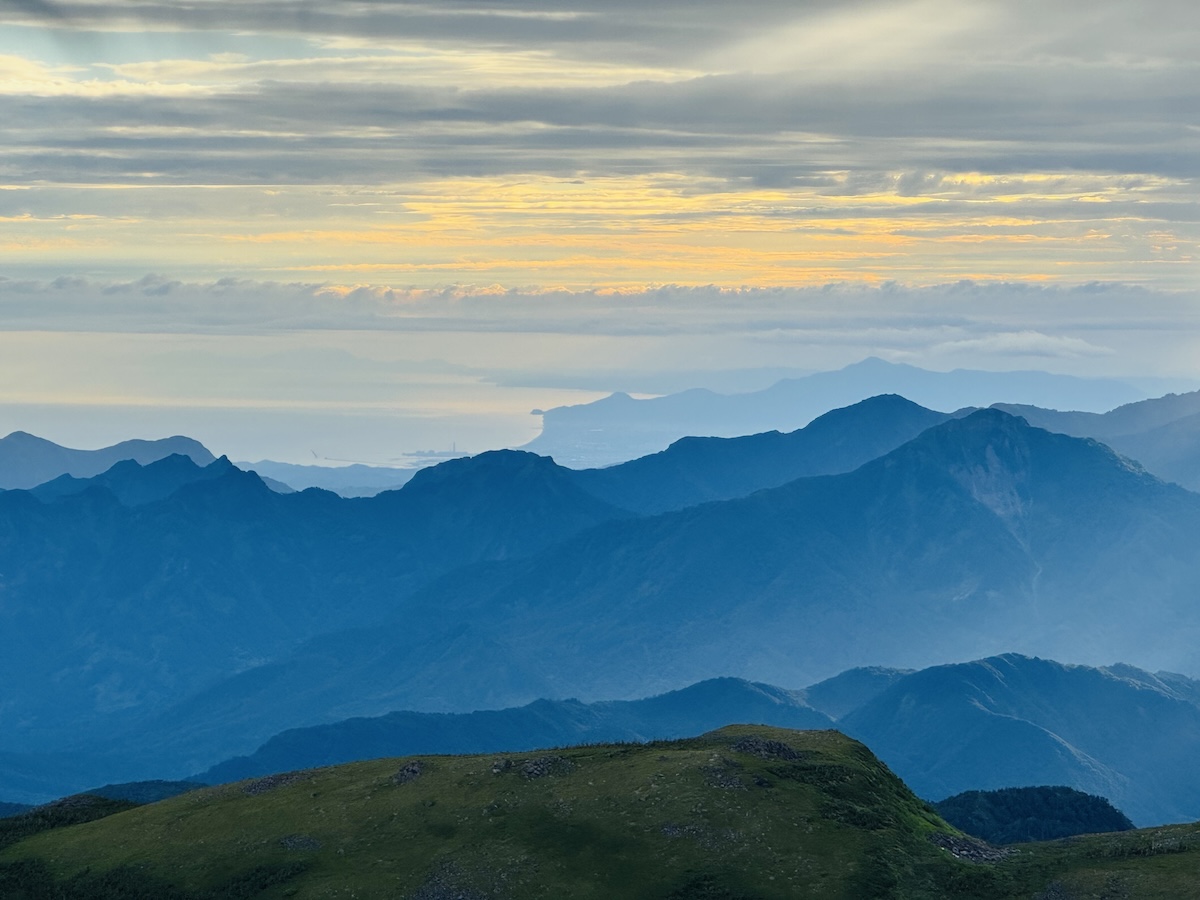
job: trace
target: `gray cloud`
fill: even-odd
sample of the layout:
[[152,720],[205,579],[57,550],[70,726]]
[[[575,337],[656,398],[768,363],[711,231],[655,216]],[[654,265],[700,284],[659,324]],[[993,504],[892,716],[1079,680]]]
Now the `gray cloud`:
[[[868,98],[807,91],[802,84],[789,91],[768,75],[708,77],[677,84],[640,84],[598,89],[467,91],[375,85],[295,85],[264,82],[251,92],[184,100],[148,97],[0,97],[0,116],[12,124],[0,164],[12,183],[103,181],[154,171],[158,180],[192,183],[318,183],[335,179],[356,184],[395,181],[396,175],[669,171],[752,179],[758,184],[786,184],[832,170],[923,169],[927,187],[943,172],[1081,170],[1142,173],[1192,179],[1198,175],[1197,131],[1187,123],[1200,121],[1200,91],[1179,83],[1178,73],[1151,72],[1110,84],[1082,83],[1065,99],[1037,99],[1029,73],[994,83],[964,84],[947,93],[882,90]],[[1107,118],[1121,125],[1100,127]]]
[[[138,58],[151,60],[141,76],[83,53],[70,72],[46,64],[41,83],[0,95],[6,140],[0,150],[0,184],[32,189],[0,193],[0,215],[40,218],[95,214],[153,219],[196,217],[248,223],[329,220],[334,199],[227,194],[219,206],[203,194],[130,193],[118,201],[74,186],[332,186],[347,200],[348,185],[387,188],[388,221],[412,221],[404,192],[429,180],[470,176],[584,179],[666,174],[679,190],[730,196],[756,189],[798,191],[810,199],[761,206],[759,214],[801,228],[847,217],[837,200],[881,193],[919,200],[903,208],[909,221],[954,216],[997,238],[1026,227],[988,224],[981,217],[1000,214],[984,202],[1007,190],[1003,215],[1033,220],[1040,236],[1102,222],[1146,245],[1153,230],[1170,227],[1181,246],[1173,284],[1183,283],[1200,239],[1200,63],[1193,5],[1159,0],[1134,8],[1117,0],[1068,0],[1049,9],[1026,0],[904,0],[796,3],[773,0],[643,3],[528,0],[422,3],[195,0],[130,4],[76,1],[6,4],[0,20],[39,25],[61,35],[101,28],[149,30]],[[170,59],[172,37],[197,31],[289,37],[254,60]],[[434,75],[408,67],[411,57],[394,49],[404,43],[436,43],[447,55]],[[461,74],[460,62],[478,57],[494,67],[534,65],[521,79]],[[862,200],[851,218],[895,217],[897,206]],[[599,60],[616,66],[603,77],[554,78]],[[372,45],[370,63],[355,69],[356,42]],[[678,204],[663,216],[681,224],[696,214]],[[897,225],[897,236],[936,236],[933,230]],[[621,65],[665,66],[623,74]],[[1054,253],[1046,242],[1030,255]]]
[[336,288],[321,284],[267,282],[227,278],[211,282],[187,282],[155,274],[133,281],[105,282],[76,276],[45,280],[0,278],[0,315],[9,331],[254,334],[333,330],[373,330],[624,335],[719,334],[733,330],[777,336],[789,331],[816,336],[838,328],[912,329],[933,327],[1000,333],[1200,329],[1200,310],[1194,293],[1158,291],[1119,285],[1091,284],[1072,288],[968,281],[927,288],[909,288],[890,283],[878,288],[834,284],[813,288],[728,289],[673,286],[626,292],[465,289]]

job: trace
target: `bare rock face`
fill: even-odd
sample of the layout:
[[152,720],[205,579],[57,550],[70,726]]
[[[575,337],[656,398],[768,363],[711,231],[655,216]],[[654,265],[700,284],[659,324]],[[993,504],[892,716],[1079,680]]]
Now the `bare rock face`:
[[393,782],[397,784],[407,784],[419,778],[425,772],[425,764],[420,760],[411,760],[403,765],[392,778]]
[[752,755],[765,760],[781,760],[794,761],[802,758],[802,754],[787,744],[780,741],[749,737],[736,742],[730,747],[733,751]]
[[514,771],[519,773],[524,779],[531,779],[569,774],[575,769],[575,764],[567,758],[555,755],[548,755],[517,760],[502,758],[495,761],[491,767],[492,774],[499,775]]
[[296,771],[267,776],[248,783],[242,787],[242,792],[250,796],[254,796],[304,781],[312,776],[308,771]]
[[1006,848],[998,848],[978,839],[966,837],[960,837],[943,833],[938,833],[930,836],[930,840],[938,846],[950,852],[955,858],[977,863],[996,863],[1011,855],[1016,851]]

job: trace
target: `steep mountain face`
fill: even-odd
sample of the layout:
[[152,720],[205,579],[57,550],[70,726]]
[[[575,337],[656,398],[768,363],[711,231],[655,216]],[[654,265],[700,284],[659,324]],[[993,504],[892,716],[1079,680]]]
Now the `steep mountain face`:
[[[396,615],[404,598],[434,578],[465,564],[533,553],[578,530],[627,514],[581,492],[549,461],[520,453],[485,454],[398,492],[371,499],[345,500],[316,489],[286,496],[270,492],[258,477],[218,462],[162,499],[126,507],[101,480],[81,492],[44,500],[24,490],[0,493],[0,675],[9,689],[0,708],[5,747],[14,750],[86,736],[90,721],[124,721],[187,695],[215,679],[260,663],[321,632],[382,621]],[[118,492],[160,491],[179,472],[142,471],[136,479],[120,466],[108,481]],[[162,471],[183,466],[167,461]]]
[[22,432],[15,432],[0,440],[0,489],[29,489],[64,475],[87,478],[101,474],[120,461],[129,460],[145,465],[175,454],[189,457],[197,466],[205,467],[215,461],[215,457],[196,440],[179,436],[154,441],[132,440],[97,450],[80,450],[63,447],[50,441]]
[[899,447],[928,428],[952,418],[892,394],[877,396],[818,417],[806,427],[784,435],[776,431],[734,438],[687,437],[676,442],[664,451],[608,468],[574,472],[574,482],[592,494],[618,506],[644,514],[655,514],[711,501],[742,497],[764,488],[776,487],[801,477],[848,472]]
[[1135,821],[1148,824],[1195,820],[1200,814],[1200,785],[1193,762],[1200,749],[1200,709],[1188,696],[1143,671],[1131,677],[1132,667],[1091,668],[1010,654],[969,663],[936,667],[907,676],[869,702],[839,720],[838,727],[864,741],[921,795],[936,800],[962,791],[1046,784],[1064,785],[1109,799]]
[[1141,464],[1155,476],[1193,490],[1200,490],[1200,391],[1183,394],[1169,394],[1163,397],[1124,405],[1106,413],[1068,412],[1008,404],[998,404],[997,408],[1025,417],[1031,424],[1061,433],[1098,439]]
[[1200,527],[1200,497],[1154,479],[1098,443],[1045,432],[994,409],[937,426],[890,454],[845,475],[803,479],[746,497],[636,520],[606,522],[530,558],[456,570],[412,597],[392,625],[319,636],[285,657],[218,683],[163,715],[161,731],[184,733],[197,748],[214,735],[255,732],[263,740],[286,727],[395,710],[460,711],[525,704],[538,697],[631,698],[726,674],[776,684],[805,684],[864,663],[910,668],[1016,650],[1101,663],[1123,657],[1148,666],[1196,671],[1200,617],[1194,606],[1200,575],[1191,537]]
[[691,390],[648,399],[635,399],[621,392],[589,404],[554,408],[543,413],[543,432],[524,448],[551,457],[572,468],[607,466],[656,452],[685,436],[733,436],[798,429],[827,411],[891,391],[932,409],[952,410],[1000,402],[1049,403],[1069,409],[1102,410],[1143,398],[1147,394],[1124,383],[1100,379],[1082,379],[1037,372],[989,372],[959,369],[945,374],[871,358],[840,370],[780,381],[765,390],[738,394],[720,394],[705,390]]
[[[802,480],[748,497],[591,531],[507,573],[459,574],[439,583],[422,603],[494,623],[490,632],[520,660],[537,660],[563,691],[620,696],[650,678],[693,680],[719,671],[781,683],[801,683],[866,662],[912,666],[1012,647],[1086,658],[1119,657],[1138,647],[1155,647],[1151,664],[1186,668],[1195,661],[1193,596],[1200,577],[1189,537],[1200,523],[1200,498],[1157,481],[1121,460],[1105,446],[1043,431],[998,411],[986,410],[930,429],[908,445],[847,475]],[[595,662],[582,673],[568,661],[581,655]],[[1128,622],[1131,601],[1142,610],[1137,622]]]
[[290,730],[274,737],[250,756],[232,759],[209,769],[198,779],[214,784],[279,772],[396,755],[477,753],[527,750],[614,741],[638,742],[695,736],[733,723],[756,724],[802,729],[832,729],[832,719],[805,704],[793,693],[776,687],[727,678],[707,681],[667,694],[636,701],[610,701],[586,704],[574,700],[560,701],[539,700],[522,708],[455,714],[396,712],[379,717],[353,719],[322,726]]
[[1149,430],[1119,436],[1108,439],[1108,443],[1120,452],[1140,462],[1146,469],[1162,479],[1176,483],[1194,491],[1200,491],[1200,412],[1173,421]]
[[1187,417],[1200,414],[1200,390],[1182,394],[1168,394],[1162,397],[1130,402],[1103,413],[1075,411],[1065,411],[1015,403],[996,403],[994,407],[1026,419],[1034,426],[1078,437],[1092,437],[1108,443],[1109,439],[1150,431]]

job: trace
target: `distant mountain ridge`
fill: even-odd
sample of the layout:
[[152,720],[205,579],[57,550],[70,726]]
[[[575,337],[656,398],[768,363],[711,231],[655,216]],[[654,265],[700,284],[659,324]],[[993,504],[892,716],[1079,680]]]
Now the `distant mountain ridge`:
[[[715,679],[645,700],[594,702],[539,700],[525,707],[459,714],[399,712],[286,731],[268,740],[252,755],[226,760],[196,778],[217,783],[357,760],[399,755],[520,751],[607,741],[689,737],[728,723],[752,723],[793,728],[836,728],[862,741],[922,796],[935,802],[959,791],[1017,789],[1052,783],[1108,798],[1145,825],[1200,819],[1200,772],[1186,762],[1200,754],[1200,682],[1168,673],[1153,674],[1127,665],[1088,667],[1006,653],[997,657],[906,673],[875,668],[851,670],[797,692],[731,678]],[[822,700],[842,703],[843,714],[831,717],[820,710]],[[1012,821],[1008,839],[1048,839],[1059,835],[1012,837],[1023,825]],[[857,692],[857,704],[846,706],[851,692]],[[1120,817],[1110,826],[1091,830],[1116,830]]]
[[109,491],[124,506],[139,506],[166,499],[186,485],[222,477],[235,468],[225,456],[205,466],[197,465],[190,457],[179,454],[172,454],[161,459],[142,465],[131,459],[120,461],[101,474],[85,478],[65,474],[32,489],[30,493],[41,500],[55,500],[79,494],[91,489],[103,489]]
[[237,467],[247,471],[254,471],[266,480],[272,479],[297,490],[315,487],[331,491],[345,497],[369,497],[385,491],[398,489],[408,482],[418,469],[412,468],[395,468],[358,464],[333,466],[301,465],[265,460],[254,462],[236,462]]
[[616,505],[644,514],[657,514],[715,500],[725,500],[746,496],[760,489],[778,487],[797,478],[849,472],[917,437],[922,432],[955,416],[930,410],[894,394],[885,394],[823,414],[803,428],[786,434],[775,431],[734,438],[683,437],[664,451],[607,468],[581,470],[572,475],[575,482],[589,492]]
[[1098,439],[1140,463],[1156,476],[1200,492],[1200,390],[1127,404],[1103,414],[1070,412],[1011,404],[996,404],[996,407],[1027,419],[1031,424],[1061,433]]
[[157,440],[130,440],[96,450],[80,450],[67,448],[27,433],[17,431],[0,440],[0,489],[30,489],[63,475],[79,478],[89,478],[101,474],[122,460],[132,460],[140,465],[152,463],[174,454],[188,457],[197,465],[203,467],[215,462],[215,457],[200,443],[190,438],[178,436]]
[[[90,721],[122,721],[193,691],[205,683],[271,657],[322,631],[386,620],[396,614],[396,604],[426,582],[457,567],[490,559],[510,559],[540,551],[575,531],[630,514],[584,493],[551,461],[509,450],[457,461],[450,469],[376,498],[347,500],[317,489],[283,496],[224,460],[201,470],[181,459],[162,461],[141,469],[126,463],[80,492],[60,493],[82,485],[59,482],[42,493],[14,490],[0,493],[0,571],[5,575],[0,644],[0,674],[11,691],[0,715],[9,750],[83,737]],[[117,494],[138,484],[159,494],[131,507],[122,503]],[[156,652],[144,652],[149,635]]]
[[[318,633],[291,651],[222,680],[155,715],[151,746],[174,734],[175,750],[235,753],[229,734],[261,742],[287,727],[395,711],[450,712],[517,706],[541,697],[629,699],[724,675],[773,684],[803,684],[862,664],[917,669],[951,658],[980,658],[1010,650],[1098,663],[1136,653],[1139,665],[1197,672],[1199,567],[1191,537],[1200,527],[1200,496],[1160,482],[1096,442],[1046,432],[996,409],[940,423],[896,450],[850,473],[801,479],[751,495],[644,518],[614,517],[516,557],[495,546],[473,566],[455,569],[418,590],[384,623]],[[569,476],[546,460],[517,465],[569,481]],[[1131,595],[1139,598],[1139,618],[1127,616]],[[403,498],[410,487],[376,498]]]
[[296,769],[330,765],[362,759],[402,755],[515,751],[603,742],[672,739],[695,736],[732,723],[763,724],[800,729],[833,728],[833,720],[804,703],[795,692],[725,677],[700,683],[675,692],[635,701],[608,701],[586,704],[573,700],[560,701],[540,700],[519,709],[452,714],[399,712],[288,731],[274,737],[250,756],[229,760],[197,776],[199,780],[214,784]]
[[[643,696],[726,675],[757,683],[802,684],[842,672],[796,699],[839,716],[905,681],[904,669],[1010,651],[1094,662],[1123,657],[1143,666],[1200,671],[1200,615],[1193,609],[1200,573],[1192,536],[1200,529],[1200,497],[1164,483],[1095,441],[1048,433],[998,409],[945,415],[892,395],[832,412],[802,431],[743,439],[682,441],[650,461],[590,474],[520,451],[497,451],[423,470],[400,490],[351,501],[314,489],[284,496],[223,460],[202,469],[180,456],[143,466],[123,462],[102,475],[0,493],[0,675],[10,689],[0,710],[1,749],[29,754],[51,747],[110,754],[132,766],[156,759],[194,772],[225,756],[247,752],[287,728],[406,709],[423,714],[518,706],[542,698],[578,697],[581,705]],[[26,758],[0,754],[0,763],[32,789],[46,773]],[[1161,676],[1162,686],[1181,695],[1196,687]],[[1059,735],[1066,756],[1091,755]],[[697,504],[655,515],[636,515],[679,503]],[[1107,761],[1087,771],[1122,771]]]
[[1180,691],[1179,676],[1158,676],[1127,666],[1095,668],[1009,654],[973,662],[933,667],[907,676],[838,721],[839,728],[863,741],[922,796],[936,800],[963,791],[1058,783],[1107,798],[1136,822],[1192,821],[1200,817],[1200,779],[1193,762],[1200,750],[1200,708],[1194,700],[1197,682]]
[[930,409],[953,410],[1002,403],[1037,403],[1065,408],[1102,411],[1147,397],[1143,390],[1117,380],[1077,378],[1040,372],[990,372],[963,369],[940,373],[870,357],[839,370],[779,381],[765,390],[738,394],[718,394],[699,388],[655,398],[636,399],[620,392],[592,403],[551,409],[542,413],[543,433],[522,448],[552,457],[561,464],[574,468],[606,466],[657,453],[684,436],[734,437],[777,430],[789,433],[831,409],[849,406],[876,395],[894,392]]

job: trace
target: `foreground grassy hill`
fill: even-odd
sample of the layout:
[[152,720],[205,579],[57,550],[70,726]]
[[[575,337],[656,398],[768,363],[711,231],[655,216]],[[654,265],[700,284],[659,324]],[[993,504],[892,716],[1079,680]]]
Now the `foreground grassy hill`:
[[[25,900],[48,898],[317,898],[334,897],[481,900],[485,898],[644,898],[648,900],[770,900],[774,898],[1059,898],[1188,896],[1193,883],[1174,880],[1183,873],[1193,878],[1200,855],[1200,832],[1183,828],[1105,836],[1004,854],[963,839],[859,744],[837,733],[736,726],[690,740],[639,745],[602,745],[536,753],[381,760],[276,776],[199,791],[95,821],[30,836],[0,852],[0,896]],[[1128,883],[1135,893],[1111,894]]]

